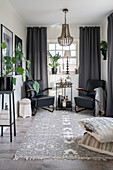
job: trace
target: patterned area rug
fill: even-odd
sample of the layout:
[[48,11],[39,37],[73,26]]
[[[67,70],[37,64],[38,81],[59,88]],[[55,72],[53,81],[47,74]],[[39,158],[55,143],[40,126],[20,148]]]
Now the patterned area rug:
[[83,129],[79,126],[78,121],[85,118],[92,117],[91,115],[93,114],[89,113],[77,113],[69,111],[55,111],[52,113],[47,111],[41,110],[36,114],[31,126],[28,130],[25,136],[23,141],[16,152],[14,160],[18,160],[19,158],[23,158],[27,160],[44,159],[87,159],[87,160],[91,159],[96,160],[100,160],[113,159],[113,157],[112,156],[108,156],[104,154],[97,153],[84,148],[78,145],[78,142],[82,137],[84,133]]

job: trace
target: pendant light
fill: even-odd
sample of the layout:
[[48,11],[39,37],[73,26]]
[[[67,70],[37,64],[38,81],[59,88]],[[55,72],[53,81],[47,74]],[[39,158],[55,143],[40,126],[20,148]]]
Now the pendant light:
[[58,41],[59,45],[64,46],[70,46],[71,45],[73,41],[73,37],[70,36],[69,28],[69,24],[66,24],[66,13],[68,12],[68,9],[63,9],[63,11],[65,14],[65,23],[63,24],[62,25],[62,32],[60,37],[58,37]]

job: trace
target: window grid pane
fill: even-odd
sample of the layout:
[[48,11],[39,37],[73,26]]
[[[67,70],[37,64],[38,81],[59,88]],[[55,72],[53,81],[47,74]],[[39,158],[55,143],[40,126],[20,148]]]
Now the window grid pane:
[[61,50],[62,52],[62,46],[61,46],[58,44],[56,44],[56,50]]
[[49,44],[49,50],[55,50],[55,44]]
[[50,51],[50,52],[52,55],[53,57],[55,55],[55,51]]

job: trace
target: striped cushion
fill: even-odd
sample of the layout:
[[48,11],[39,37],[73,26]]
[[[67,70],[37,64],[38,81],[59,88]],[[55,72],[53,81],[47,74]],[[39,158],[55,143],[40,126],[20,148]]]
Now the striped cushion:
[[98,141],[103,143],[108,142],[113,142],[113,118],[99,117],[95,117],[97,118],[89,118],[82,120],[79,121],[80,126],[88,132],[86,133],[88,133],[97,139]]
[[85,133],[83,137],[79,142],[78,144],[81,146],[82,146],[90,150],[97,152],[102,153],[113,156],[113,142],[103,143],[100,142],[94,138],[94,137],[87,133]]

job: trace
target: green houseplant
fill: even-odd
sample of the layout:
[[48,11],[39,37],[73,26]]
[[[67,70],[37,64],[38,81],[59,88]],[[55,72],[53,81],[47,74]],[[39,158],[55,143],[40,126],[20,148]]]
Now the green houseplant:
[[103,57],[104,55],[103,60],[106,60],[108,47],[108,43],[107,42],[102,40],[100,43],[100,47],[102,47],[100,49],[102,53]]
[[60,64],[59,65],[58,61],[61,57],[62,56],[58,54],[60,53],[58,53],[53,56],[52,55],[48,50],[48,55],[50,59],[50,61],[49,66],[52,67],[52,74],[56,74],[57,72],[57,68]]
[[[33,81],[33,87],[34,89],[38,94],[39,90],[39,85],[37,81],[34,81],[32,77],[29,73],[30,65],[31,65],[30,61],[25,58],[22,52],[22,47],[20,43],[18,43],[18,45],[17,49],[13,52],[11,56],[9,56],[7,55],[7,51],[6,52],[6,56],[4,56],[4,59],[5,63],[4,61],[5,67],[4,74],[0,75],[2,76],[1,78],[3,83],[2,83],[3,85],[5,81],[6,83],[7,78],[9,81],[10,76],[9,78],[9,74],[17,71],[19,74],[20,75],[22,76],[22,82],[23,80],[24,82],[23,77],[24,74]],[[23,61],[23,59],[26,63],[26,69],[25,69],[21,67],[15,68],[15,63],[16,65],[21,61]],[[4,51],[4,49],[7,50],[7,46],[8,45],[4,42],[1,43],[1,47]],[[13,84],[16,85],[16,78],[11,77],[12,81]]]

